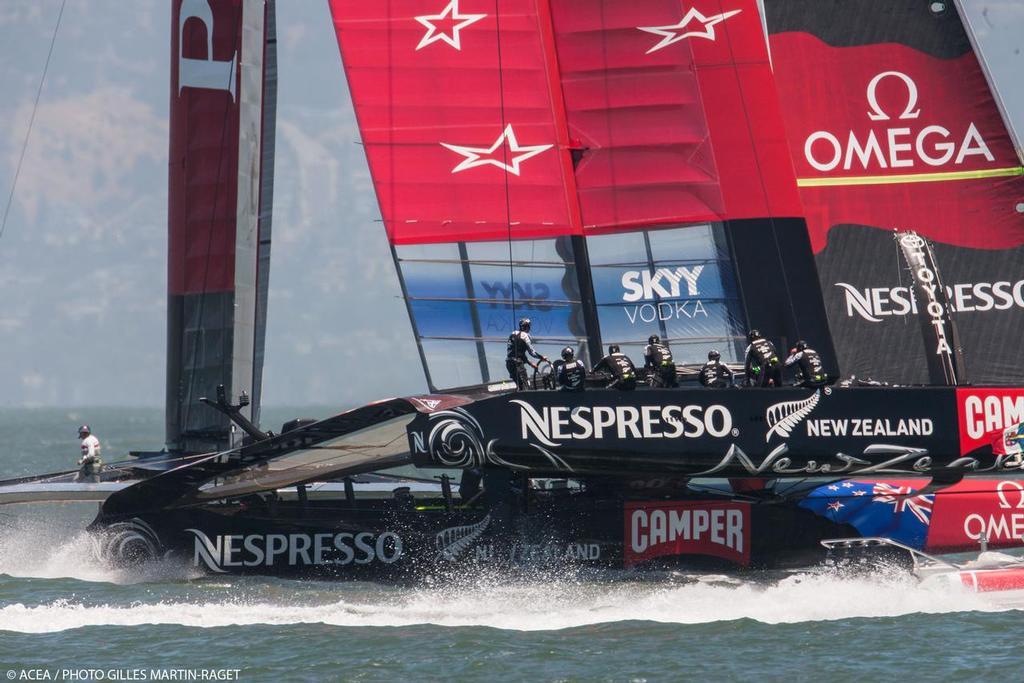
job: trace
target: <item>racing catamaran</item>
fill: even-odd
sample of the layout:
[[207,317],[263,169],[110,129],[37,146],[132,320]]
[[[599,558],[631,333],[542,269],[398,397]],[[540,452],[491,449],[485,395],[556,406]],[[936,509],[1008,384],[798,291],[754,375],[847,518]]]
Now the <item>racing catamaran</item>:
[[[329,3],[367,159],[426,377],[424,394],[380,401],[319,421],[294,420],[275,434],[258,427],[270,241],[276,65],[274,3],[268,0],[175,0],[172,31],[167,450],[109,468],[100,484],[73,483],[73,472],[0,483],[0,503],[83,498],[104,501],[92,528],[113,562],[177,555],[208,571],[394,578],[486,567],[530,566],[623,568],[800,566],[818,562],[843,539],[873,539],[928,554],[1018,546],[1024,526],[1021,447],[1024,375],[1015,344],[1024,309],[1016,267],[1024,237],[1024,182],[1018,134],[1024,113],[998,93],[1009,88],[997,47],[1013,32],[975,29],[969,9],[930,1],[748,0],[418,0]],[[680,365],[681,388],[613,391],[596,375],[582,394],[547,390],[541,373],[524,392],[505,379],[505,340],[521,316],[532,318],[536,344],[550,355],[569,345],[592,367],[610,342],[637,356],[650,333],[670,342]],[[870,376],[883,382],[844,381],[820,388],[702,389],[692,379],[709,347],[739,364],[750,326],[766,331],[781,349],[803,338],[822,352],[829,377]]]

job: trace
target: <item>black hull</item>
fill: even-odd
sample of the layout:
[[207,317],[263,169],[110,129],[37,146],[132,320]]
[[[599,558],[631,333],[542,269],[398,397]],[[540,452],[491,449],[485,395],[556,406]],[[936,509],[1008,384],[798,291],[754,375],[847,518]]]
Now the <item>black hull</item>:
[[[1024,498],[1020,460],[1007,436],[1023,431],[1024,391],[1016,389],[892,388],[834,388],[819,389],[668,390],[490,393],[485,390],[383,401],[164,472],[110,495],[92,528],[102,535],[105,554],[118,563],[172,554],[207,572],[329,576],[354,579],[415,580],[435,574],[545,567],[637,571],[667,568],[773,568],[811,565],[823,559],[822,539],[882,536],[930,553],[972,550],[985,535],[993,547],[1017,546]],[[405,474],[365,475],[403,465]]]
[[[859,535],[852,526],[831,522],[797,505],[797,499],[783,500],[766,491],[751,497],[657,488],[646,490],[643,486],[662,482],[590,482],[586,490],[524,488],[524,479],[499,471],[486,474],[492,493],[485,501],[466,509],[446,510],[444,498],[412,500],[398,497],[354,508],[323,501],[282,501],[270,506],[242,502],[162,511],[125,519],[100,519],[92,529],[103,538],[108,561],[128,563],[155,558],[176,558],[206,573],[252,574],[385,581],[420,581],[431,576],[472,575],[490,572],[624,570],[631,574],[670,569],[763,569],[811,565],[826,557],[820,540]],[[664,511],[664,529],[654,519],[657,510]],[[640,523],[632,519],[636,514],[645,515]]]

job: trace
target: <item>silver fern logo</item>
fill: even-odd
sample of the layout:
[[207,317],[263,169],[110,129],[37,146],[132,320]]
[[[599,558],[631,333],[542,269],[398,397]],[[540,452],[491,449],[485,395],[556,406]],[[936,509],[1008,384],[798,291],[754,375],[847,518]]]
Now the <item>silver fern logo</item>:
[[774,404],[769,407],[766,412],[766,419],[769,429],[766,435],[766,444],[773,435],[778,435],[782,438],[788,438],[791,434],[793,429],[813,411],[820,399],[820,389],[807,399],[795,401],[787,401]]
[[436,534],[435,541],[439,560],[454,561],[474,543],[486,530],[491,518],[489,514],[476,524],[447,528]]

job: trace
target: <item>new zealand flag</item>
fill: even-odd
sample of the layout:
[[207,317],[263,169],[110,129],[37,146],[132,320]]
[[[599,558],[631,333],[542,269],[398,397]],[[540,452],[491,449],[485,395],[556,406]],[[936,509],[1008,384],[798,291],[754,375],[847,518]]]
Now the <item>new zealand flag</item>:
[[885,537],[915,548],[924,549],[934,500],[934,495],[919,495],[914,488],[893,483],[865,481],[843,481],[821,486],[811,491],[798,505],[837,523],[853,525],[863,536]]

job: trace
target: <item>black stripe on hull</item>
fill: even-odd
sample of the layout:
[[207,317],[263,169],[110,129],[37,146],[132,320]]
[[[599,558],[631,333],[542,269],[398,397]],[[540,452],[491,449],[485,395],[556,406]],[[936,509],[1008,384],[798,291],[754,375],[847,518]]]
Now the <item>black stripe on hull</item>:
[[808,33],[835,47],[847,47],[885,43],[899,43],[938,58],[953,59],[972,50],[952,0],[945,1],[945,10],[939,13],[931,11],[931,0],[766,0],[765,9],[769,33],[801,32]]

